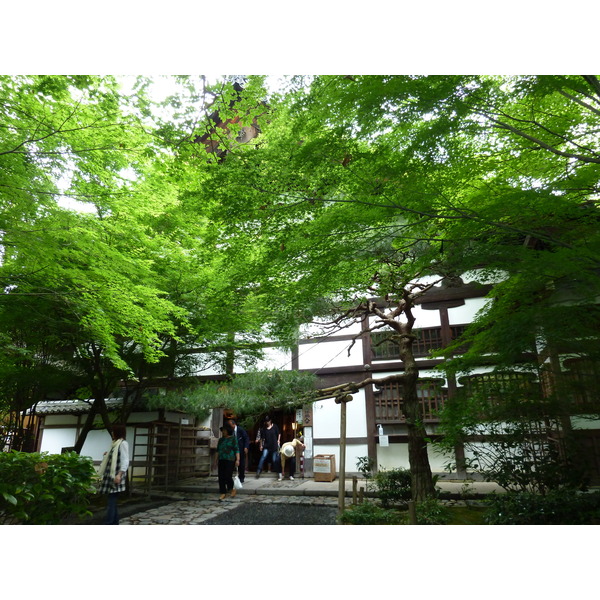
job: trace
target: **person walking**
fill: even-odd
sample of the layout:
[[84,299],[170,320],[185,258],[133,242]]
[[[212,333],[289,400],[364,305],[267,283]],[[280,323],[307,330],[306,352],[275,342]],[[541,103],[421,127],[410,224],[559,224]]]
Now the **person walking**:
[[[289,477],[290,481],[294,481],[294,476],[296,468],[296,450],[301,448],[302,452],[305,448],[302,437],[293,440],[282,445],[280,450],[281,468],[281,474],[285,474],[285,469],[286,459],[289,459]],[[281,481],[281,475],[280,476]]]
[[237,438],[240,456],[240,461],[238,469],[238,475],[241,483],[244,483],[245,477],[245,471],[247,463],[249,448],[249,436],[245,429],[238,425],[237,420],[233,418],[228,420],[228,424],[233,428],[235,437]]
[[263,427],[259,430],[257,438],[259,442],[259,448],[262,453],[257,469],[256,478],[259,478],[265,462],[268,458],[272,464],[272,470],[275,469],[279,476],[279,480],[282,479],[279,456],[280,438],[280,433],[278,427],[274,424],[269,416],[265,417]]
[[218,464],[218,479],[220,496],[218,501],[222,501],[225,499],[227,492],[230,492],[231,497],[235,497],[237,491],[234,486],[233,481],[233,474],[234,468],[239,466],[240,460],[240,455],[237,438],[235,437],[233,428],[227,423],[220,428],[223,435],[219,439],[217,444]]
[[119,525],[118,505],[117,507],[118,495],[126,490],[126,476],[129,465],[129,451],[128,444],[126,440],[126,429],[125,425],[119,424],[112,425],[112,435],[113,441],[110,450],[105,453],[98,473],[101,481],[99,492],[108,495],[107,506],[107,510],[104,524],[111,525]]

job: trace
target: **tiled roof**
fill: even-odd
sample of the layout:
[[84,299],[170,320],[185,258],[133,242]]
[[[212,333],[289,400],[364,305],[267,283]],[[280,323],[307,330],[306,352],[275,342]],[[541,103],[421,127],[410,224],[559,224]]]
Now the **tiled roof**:
[[[35,413],[39,415],[72,414],[84,414],[89,411],[93,400],[89,399],[87,400],[52,400],[42,401],[38,403],[35,409]],[[109,411],[114,410],[121,406],[123,401],[122,398],[107,398],[105,401]],[[28,413],[33,412],[29,408]]]

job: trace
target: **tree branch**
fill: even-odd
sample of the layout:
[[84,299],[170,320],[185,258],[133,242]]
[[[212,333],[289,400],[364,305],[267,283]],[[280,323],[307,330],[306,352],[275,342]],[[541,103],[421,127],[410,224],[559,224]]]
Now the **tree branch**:
[[592,88],[595,91],[596,95],[600,97],[600,83],[597,77],[595,76],[587,75],[582,76],[585,80]]
[[559,93],[568,99],[574,102],[587,109],[593,113],[600,116],[600,110],[592,106],[586,102],[575,96],[570,94],[563,90],[559,90]]
[[525,132],[505,122],[493,117],[488,113],[478,113],[484,115],[499,128],[510,131],[516,135],[528,140],[540,147],[545,149],[557,155],[569,158],[574,158],[586,163],[600,164],[600,157],[597,158],[573,153],[560,150]]
[[400,382],[405,380],[406,378],[404,374],[396,374],[390,376],[378,379],[370,377],[357,383],[353,382],[350,382],[327,388],[323,388],[316,391],[308,397],[308,401],[316,401],[331,398],[335,398],[343,395],[355,393],[371,384],[379,386],[392,382]]

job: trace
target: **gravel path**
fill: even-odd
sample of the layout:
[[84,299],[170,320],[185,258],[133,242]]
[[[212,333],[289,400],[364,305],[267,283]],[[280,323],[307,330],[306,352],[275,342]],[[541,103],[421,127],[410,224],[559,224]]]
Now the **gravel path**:
[[215,494],[207,495],[199,494],[194,497],[168,503],[139,511],[133,511],[121,518],[121,525],[332,525],[336,525],[337,500],[333,498],[290,496],[275,497],[264,495],[249,496],[241,495],[234,499],[228,498],[220,503]]
[[337,508],[304,504],[294,504],[288,503],[282,504],[272,503],[266,504],[257,502],[242,504],[222,514],[203,522],[207,525],[336,525]]

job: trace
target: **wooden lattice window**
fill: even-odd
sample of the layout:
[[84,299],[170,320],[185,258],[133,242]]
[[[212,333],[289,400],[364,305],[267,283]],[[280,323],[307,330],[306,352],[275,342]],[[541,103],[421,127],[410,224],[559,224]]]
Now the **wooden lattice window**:
[[[375,392],[375,414],[376,422],[401,422],[405,420],[402,414],[402,406],[403,386],[402,382],[392,382],[382,386]],[[438,421],[437,413],[447,399],[447,391],[442,388],[444,380],[440,379],[420,379],[417,383],[417,393],[420,399],[423,419],[427,421]]]
[[564,374],[567,393],[572,397],[574,405],[579,409],[597,411],[600,404],[600,364],[589,360],[581,359],[571,359],[564,362],[568,370]]
[[521,407],[525,408],[533,400],[540,399],[540,388],[533,374],[520,372],[491,372],[461,377],[458,382],[463,386],[462,393],[478,396],[481,401],[482,418],[493,413],[496,414],[497,407]]
[[[415,357],[424,357],[429,355],[430,351],[439,349],[443,347],[442,331],[441,327],[434,327],[432,328],[422,328],[414,329],[413,333],[416,337],[413,347],[413,352]],[[399,359],[399,352],[398,345],[394,340],[392,331],[371,332],[371,341],[373,360],[388,360]],[[451,328],[451,340],[457,339],[466,330],[466,325],[453,325]]]
[[487,373],[477,374],[464,377],[459,380],[459,383],[470,389],[484,390],[491,389],[501,391],[504,389],[513,389],[517,387],[527,388],[535,376],[529,373],[509,372],[491,372]]

